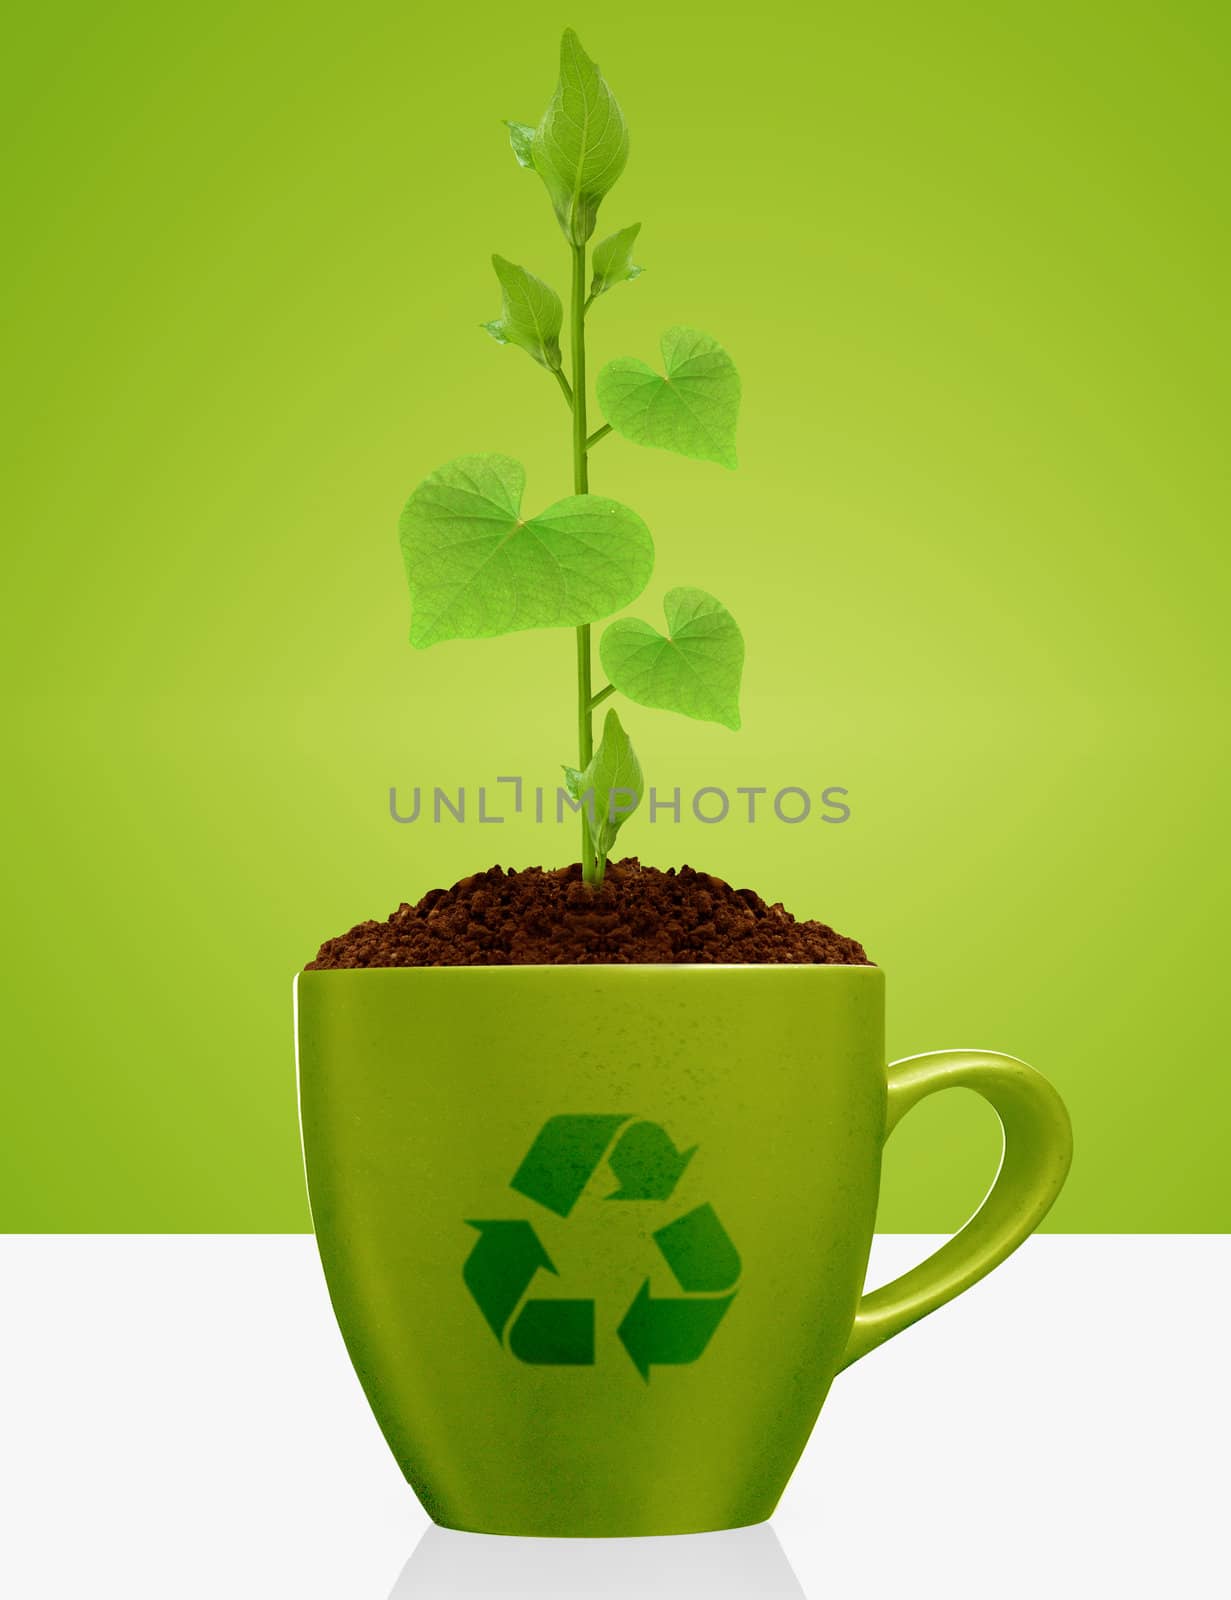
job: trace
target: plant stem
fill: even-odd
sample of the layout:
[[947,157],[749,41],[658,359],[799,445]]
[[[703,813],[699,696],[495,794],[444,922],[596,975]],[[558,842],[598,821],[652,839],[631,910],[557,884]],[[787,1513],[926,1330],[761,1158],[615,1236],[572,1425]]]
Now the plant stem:
[[616,691],[614,684],[609,684],[592,696],[589,702],[591,713],[605,700]]
[[[572,249],[571,314],[572,399],[573,428],[572,433],[574,493],[579,495],[589,493],[587,447],[587,406],[584,322],[586,304],[586,250],[584,244],[573,244]],[[584,771],[593,757],[592,711],[592,667],[590,626],[585,624],[576,630],[577,657],[579,770]],[[595,885],[599,880],[587,816],[583,808],[581,819],[583,879]]]
[[557,369],[553,369],[554,375],[563,393],[565,400],[571,411],[573,395],[571,387],[567,378],[561,370]]
[[571,326],[573,443],[574,494],[588,494],[586,367],[583,305],[585,294],[585,245],[572,245],[573,264],[572,281]]
[[587,450],[592,448],[612,431],[612,424],[606,423],[587,438]]
[[577,645],[579,769],[583,771],[593,756],[591,714],[591,658],[589,625],[576,628]]

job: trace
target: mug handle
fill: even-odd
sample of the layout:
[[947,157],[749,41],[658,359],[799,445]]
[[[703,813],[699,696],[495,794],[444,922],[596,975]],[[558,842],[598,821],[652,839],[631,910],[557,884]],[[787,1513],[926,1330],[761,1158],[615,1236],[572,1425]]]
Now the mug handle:
[[1022,1061],[1007,1055],[975,1051],[944,1051],[911,1057],[889,1065],[886,1139],[907,1112],[921,1100],[940,1090],[959,1087],[973,1089],[991,1104],[1003,1128],[1003,1149],[999,1170],[985,1199],[963,1228],[930,1257],[900,1277],[861,1298],[840,1370],[972,1286],[1007,1258],[1042,1221],[1064,1184],[1072,1159],[1072,1130],[1065,1106],[1049,1081]]

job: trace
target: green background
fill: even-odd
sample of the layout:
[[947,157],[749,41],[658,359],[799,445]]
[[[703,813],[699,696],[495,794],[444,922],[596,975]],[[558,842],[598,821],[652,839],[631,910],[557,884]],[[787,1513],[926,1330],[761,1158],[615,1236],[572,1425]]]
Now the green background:
[[[1078,1159],[1049,1225],[1060,1230],[1225,1230],[1231,1219],[1223,1150],[1230,1099],[1222,1044],[1225,776],[1225,7],[1123,3],[622,6],[593,20],[546,6],[148,5],[27,7],[9,37],[2,111],[17,159],[8,199],[8,531],[5,1034],[0,1226],[10,1230],[303,1230],[290,1031],[290,978],[322,939],[479,866],[570,859],[572,828],[394,826],[385,810],[389,785],[480,783],[507,772],[550,784],[572,752],[572,637],[549,632],[412,653],[394,521],[417,479],[463,450],[503,450],[526,461],[533,505],[568,492],[568,417],[548,376],[477,328],[498,311],[493,248],[564,286],[567,255],[539,182],[514,166],[499,119],[537,120],[554,82],[558,30],[574,23],[623,102],[633,153],[598,231],[642,220],[643,279],[608,296],[590,319],[594,357],[655,354],[658,331],[680,320],[715,333],[735,355],[746,385],[738,474],[609,439],[593,457],[594,488],[632,503],[654,530],[660,559],[643,611],[675,583],[699,583],[731,604],[748,638],[742,734],[631,707],[627,721],[653,783],[849,788],[848,825],[630,825],[626,846],[660,865],[688,860],[858,936],[888,972],[893,1054],[966,1044],[1015,1052],[1051,1075],[1073,1109]],[[973,1098],[952,1094],[919,1109],[892,1141],[881,1227],[944,1230],[963,1219],[995,1165],[995,1125]]]

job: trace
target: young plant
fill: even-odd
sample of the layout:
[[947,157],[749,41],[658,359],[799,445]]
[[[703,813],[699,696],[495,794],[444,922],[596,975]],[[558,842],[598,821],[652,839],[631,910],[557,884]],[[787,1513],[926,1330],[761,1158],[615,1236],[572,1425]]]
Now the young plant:
[[588,251],[600,206],[626,166],[629,142],[625,120],[609,87],[570,29],[561,42],[559,83],[537,127],[507,122],[514,157],[543,181],[570,254],[568,374],[561,349],[562,300],[544,280],[498,255],[492,258],[502,296],[501,315],[483,326],[498,343],[520,347],[557,383],[570,415],[572,494],[538,511],[523,510],[524,472],[519,462],[499,454],[464,455],[437,469],[412,493],[400,520],[400,539],[412,603],[411,644],[422,649],[446,640],[485,638],[532,628],[575,629],[578,759],[564,769],[567,793],[581,816],[584,881],[600,885],[619,828],[641,802],[644,774],[615,709],[608,710],[597,751],[592,740],[595,709],[617,692],[636,703],[739,729],[738,700],[744,650],[741,632],[726,607],[700,588],[673,588],[663,597],[666,633],[641,619],[616,619],[605,628],[598,649],[607,683],[594,689],[591,626],[634,602],[650,581],[655,553],[649,530],[633,509],[590,491],[589,454],[613,430],[632,442],[733,468],[740,381],[730,356],[712,337],[687,327],[671,327],[661,337],[662,372],[631,356],[611,360],[599,371],[595,392],[605,420],[589,431],[586,318],[604,295],[642,273],[631,257],[641,224],[621,228]]

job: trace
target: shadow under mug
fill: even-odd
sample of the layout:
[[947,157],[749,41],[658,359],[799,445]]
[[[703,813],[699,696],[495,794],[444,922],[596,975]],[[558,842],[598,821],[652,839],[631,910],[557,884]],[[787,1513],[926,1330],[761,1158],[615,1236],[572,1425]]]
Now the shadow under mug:
[[[1061,1188],[1072,1156],[1068,1115],[1048,1081],[1016,1058],[968,1049],[884,1064],[884,972],[871,966],[597,966],[385,969],[300,973],[296,987],[301,1126],[314,1227],[335,1312],[364,1391],[401,1468],[433,1520],[452,1529],[501,1534],[596,1537],[707,1532],[758,1523],[772,1514],[837,1372],[992,1271],[1037,1227]],[[947,1087],[971,1088],[990,1101],[1004,1129],[1004,1155],[994,1184],[966,1228],[911,1272],[861,1298],[877,1209],[883,1145],[903,1115],[924,1097]]]
[[632,1538],[593,1540],[492,1538],[433,1527],[426,1531],[405,1566],[388,1600],[473,1600],[479,1596],[533,1596],[538,1600],[593,1600],[608,1596],[622,1600],[687,1600],[691,1595],[709,1600],[807,1600],[772,1527],[764,1524],[753,1528],[674,1538]]

